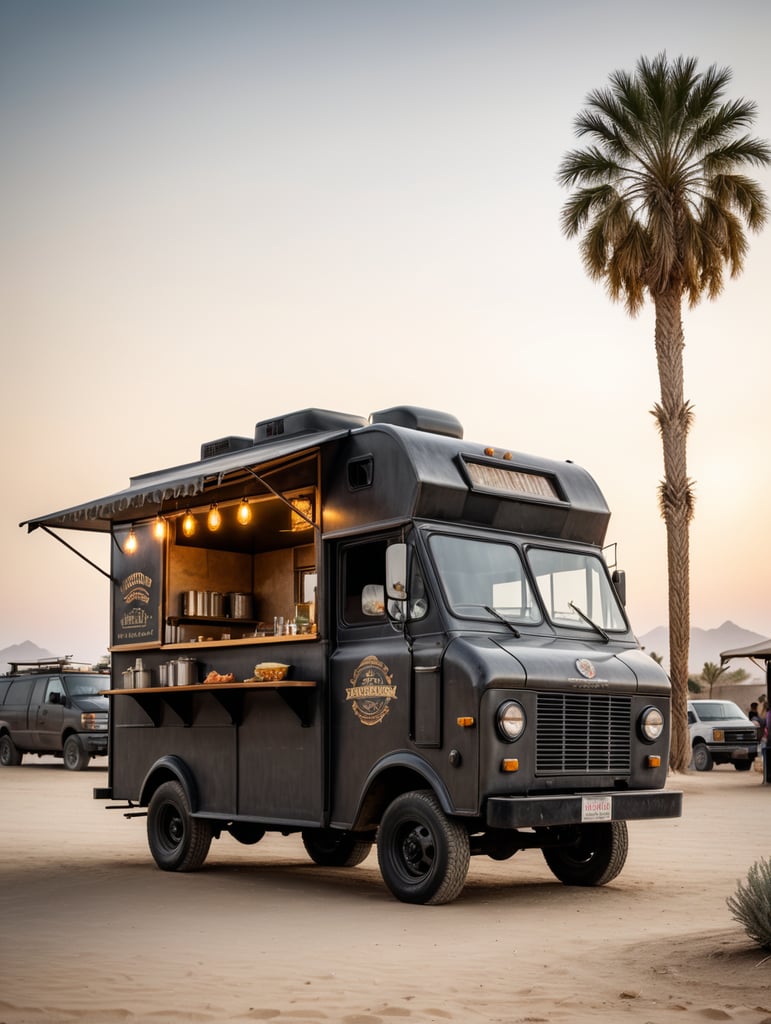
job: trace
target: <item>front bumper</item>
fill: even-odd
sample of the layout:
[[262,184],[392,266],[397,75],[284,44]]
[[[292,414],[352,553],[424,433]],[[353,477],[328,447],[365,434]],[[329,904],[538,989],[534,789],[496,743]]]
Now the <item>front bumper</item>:
[[584,799],[589,796],[592,801],[610,797],[610,821],[679,817],[682,812],[682,791],[643,790],[621,792],[615,791],[587,794],[562,794],[527,797],[492,797],[487,800],[485,819],[488,827],[499,829],[529,828],[580,824],[587,821]]
[[108,736],[106,732],[101,733],[80,733],[78,734],[85,750],[91,755],[106,755],[108,748]]

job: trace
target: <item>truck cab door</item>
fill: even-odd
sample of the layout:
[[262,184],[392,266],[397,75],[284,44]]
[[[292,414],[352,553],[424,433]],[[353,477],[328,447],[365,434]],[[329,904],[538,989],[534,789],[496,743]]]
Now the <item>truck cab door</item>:
[[37,701],[36,711],[31,705],[30,714],[36,714],[34,729],[36,748],[41,751],[60,751],[62,747],[62,730],[67,696],[63,681],[60,676],[52,676],[45,680],[39,680],[33,695],[33,702]]
[[411,656],[404,629],[389,619],[385,604],[385,553],[389,544],[399,540],[398,534],[391,532],[332,544],[325,564],[332,569],[328,583],[334,618],[330,631],[333,637],[330,659],[329,816],[331,824],[347,826],[352,822],[369,772],[376,763],[391,752],[402,750],[408,745],[410,730],[410,702]]

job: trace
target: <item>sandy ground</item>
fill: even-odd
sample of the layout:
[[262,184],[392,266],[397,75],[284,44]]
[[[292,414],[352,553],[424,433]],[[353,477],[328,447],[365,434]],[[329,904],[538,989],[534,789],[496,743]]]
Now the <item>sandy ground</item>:
[[129,820],[90,797],[92,788],[106,783],[105,761],[98,758],[84,774],[67,772],[55,761],[31,759],[20,767],[0,770],[0,1024],[155,1022],[276,1022],[355,1024],[600,1021],[771,1024],[771,961],[731,917],[725,902],[754,861],[771,853],[771,790],[756,772],[739,773],[728,767],[677,777],[670,784],[686,793],[683,819],[630,824],[630,854],[622,875],[607,887],[588,890],[565,888],[553,878],[538,851],[526,851],[505,862],[473,857],[466,888],[455,903],[437,908],[408,906],[393,900],[380,879],[375,852],[354,870],[321,869],[310,863],[297,837],[268,836],[256,847],[241,846],[228,836],[215,842],[203,870],[193,874],[164,873],[155,868],[147,848],[144,818]]

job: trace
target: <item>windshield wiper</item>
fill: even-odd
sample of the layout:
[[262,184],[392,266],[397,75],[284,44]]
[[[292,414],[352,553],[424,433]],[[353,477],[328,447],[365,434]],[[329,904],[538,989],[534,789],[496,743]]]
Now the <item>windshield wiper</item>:
[[485,610],[507,626],[511,631],[515,638],[520,638],[522,633],[507,619],[495,609],[489,606],[483,606]]
[[572,601],[568,601],[569,607],[573,609],[580,617],[585,622],[593,628],[602,638],[604,643],[610,643],[610,636],[580,608]]

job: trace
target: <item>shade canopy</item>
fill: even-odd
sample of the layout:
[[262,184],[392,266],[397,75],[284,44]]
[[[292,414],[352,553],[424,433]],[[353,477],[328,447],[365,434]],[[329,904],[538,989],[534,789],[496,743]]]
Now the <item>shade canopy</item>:
[[721,664],[726,662],[734,658],[746,658],[771,661],[771,638],[746,647],[725,651],[720,653]]

